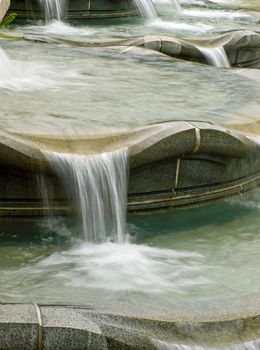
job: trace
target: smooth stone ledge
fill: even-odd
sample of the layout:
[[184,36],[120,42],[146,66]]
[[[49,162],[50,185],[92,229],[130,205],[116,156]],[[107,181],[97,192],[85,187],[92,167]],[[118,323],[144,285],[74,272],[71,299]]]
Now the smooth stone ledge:
[[[63,349],[120,350],[143,349],[151,350],[155,349],[154,340],[177,344],[195,345],[221,347],[252,341],[260,339],[260,295],[256,294],[224,301],[213,300],[213,301],[158,306],[144,305],[135,305],[117,302],[106,305],[93,306],[89,305],[83,306],[44,305],[24,304],[0,304],[0,349]],[[37,307],[40,312],[37,315]]]
[[0,131],[1,142],[0,143],[0,162],[3,166],[20,169],[29,170],[40,168],[41,171],[50,170],[49,164],[44,155],[44,151],[67,152],[89,155],[104,152],[108,152],[116,150],[120,148],[128,148],[130,160],[130,167],[135,168],[147,164],[171,157],[178,157],[186,154],[203,153],[212,153],[229,157],[242,157],[257,146],[254,141],[237,132],[228,129],[209,122],[183,121],[171,121],[124,131],[120,131],[112,133],[76,136],[68,135],[55,135],[51,136],[45,135],[12,133],[4,130]]

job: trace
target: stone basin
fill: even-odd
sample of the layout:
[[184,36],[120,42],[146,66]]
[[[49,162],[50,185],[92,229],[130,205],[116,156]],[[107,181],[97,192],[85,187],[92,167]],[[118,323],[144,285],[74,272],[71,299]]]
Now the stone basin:
[[[134,213],[146,213],[156,210],[196,206],[223,198],[242,195],[260,184],[259,120],[250,123],[246,117],[249,113],[257,119],[260,110],[252,107],[253,102],[244,103],[235,101],[236,109],[231,112],[245,117],[244,124],[241,117],[236,123],[227,116],[222,124],[198,120],[182,120],[177,120],[114,132],[76,135],[66,134],[46,135],[0,129],[0,215],[1,219],[20,219],[41,217],[49,210],[55,215],[66,215],[72,213],[62,182],[44,156],[44,152],[64,152],[76,154],[92,155],[128,148],[130,171],[128,193],[128,211]],[[85,300],[81,305],[16,304],[0,304],[0,349],[90,349],[94,350],[167,349],[194,349],[198,346],[205,348],[259,349],[260,329],[259,325],[260,299],[258,294],[221,301],[217,300],[179,304],[172,298],[177,305],[165,306],[159,294],[157,295],[161,306],[133,304],[116,300],[108,305],[98,296],[98,305],[88,305]],[[191,38],[182,39],[163,35],[134,37],[129,39],[94,40],[90,39],[74,40],[54,37],[47,40],[85,46],[105,46],[128,52],[137,50],[153,52],[175,62],[180,59],[202,63],[207,62],[198,47],[203,46],[208,48],[223,47],[232,66],[259,68],[260,50],[259,33],[251,31],[234,31],[198,40]],[[83,8],[75,1],[66,16],[69,20],[130,17],[138,15],[128,1],[111,0],[89,1],[84,4],[89,8]],[[36,2],[30,2],[34,15],[25,14],[24,3],[13,1],[19,19],[44,17]],[[40,185],[42,177],[54,190],[50,208],[44,201]],[[250,69],[236,72],[252,79],[257,79],[257,70]],[[45,41],[42,37],[26,36],[26,40]],[[31,286],[21,278],[28,291]],[[44,280],[43,274],[38,273],[37,279]],[[64,291],[57,289],[60,298]],[[18,286],[20,279],[13,278]],[[73,295],[73,304],[78,303]],[[238,280],[245,282],[239,275]],[[18,249],[25,251],[22,245]],[[42,289],[42,294],[49,295]],[[230,256],[234,258],[231,249]]]
[[[232,131],[226,128],[218,126],[212,123],[202,122],[174,121],[108,134],[80,136],[51,136],[14,133],[2,131],[0,147],[1,180],[0,203],[0,217],[21,217],[40,216],[44,214],[44,210],[51,209],[57,214],[67,214],[69,210],[68,203],[62,184],[50,166],[44,155],[44,151],[50,151],[91,155],[123,148],[128,148],[130,170],[128,192],[128,211],[133,212],[143,212],[174,207],[184,207],[197,205],[221,198],[240,194],[260,185],[260,146],[257,138],[244,136],[242,132]],[[43,175],[55,189],[55,193],[53,197],[53,208],[44,208],[38,178]]]

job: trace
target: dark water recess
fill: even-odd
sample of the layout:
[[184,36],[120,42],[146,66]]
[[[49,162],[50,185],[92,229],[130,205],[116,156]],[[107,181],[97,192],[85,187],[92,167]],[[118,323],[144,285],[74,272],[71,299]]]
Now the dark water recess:
[[[130,17],[136,17],[141,16],[131,0],[88,0],[84,1],[80,0],[73,0],[68,3],[67,6],[65,5],[62,11],[62,17],[65,21],[67,20],[78,21],[82,20],[111,19],[117,19]],[[37,20],[41,19],[44,20],[45,16],[43,8],[38,0],[12,0],[9,11],[17,13],[17,20]]]

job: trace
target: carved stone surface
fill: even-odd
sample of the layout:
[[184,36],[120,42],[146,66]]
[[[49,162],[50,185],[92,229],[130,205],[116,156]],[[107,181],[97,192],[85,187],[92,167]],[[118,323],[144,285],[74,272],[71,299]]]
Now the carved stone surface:
[[90,306],[67,306],[20,304],[0,304],[0,332],[1,340],[0,349],[43,349],[47,350],[68,348],[73,349],[98,350],[154,350],[159,348],[155,345],[161,342],[172,344],[200,345],[206,347],[227,347],[231,345],[246,343],[260,338],[260,300],[259,295],[251,295],[245,297],[223,301],[215,301],[196,303],[177,304],[171,308],[159,307],[149,307],[149,305],[136,306],[129,303],[118,303],[108,305]]
[[82,137],[66,137],[65,141],[62,136],[50,136],[14,134],[1,131],[0,154],[0,163],[1,167],[0,216],[38,216],[43,214],[43,207],[39,184],[39,179],[43,173],[48,183],[55,189],[53,200],[54,211],[58,214],[68,214],[67,202],[62,185],[45,158],[43,151],[55,151],[81,153],[90,155],[101,152],[112,151],[124,147],[128,147],[130,168],[128,199],[128,210],[134,211],[193,205],[246,192],[260,183],[260,145],[252,139],[244,136],[240,133],[210,123],[200,122],[175,121],[134,129],[132,131]]
[[[185,40],[166,36],[147,36],[143,38],[143,40],[138,39],[136,43],[137,46],[142,46],[146,48],[159,51],[169,56],[187,60],[200,62],[203,63],[207,63],[206,59],[198,48],[199,47],[223,47],[232,66],[254,67],[258,67],[260,63],[260,34],[249,31],[235,31],[213,38],[198,40],[193,40],[189,39]],[[136,45],[133,42],[132,45]]]
[[0,0],[0,22],[1,22],[5,15],[10,5],[10,0]]

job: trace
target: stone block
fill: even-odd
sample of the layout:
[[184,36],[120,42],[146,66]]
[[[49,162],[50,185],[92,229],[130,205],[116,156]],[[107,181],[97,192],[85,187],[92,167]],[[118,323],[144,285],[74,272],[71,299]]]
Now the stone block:
[[0,0],[0,22],[1,22],[5,15],[8,10],[8,9],[10,5],[10,0]]
[[38,339],[38,321],[35,308],[33,305],[11,304],[0,304],[0,349],[5,350],[30,350],[37,349]]

